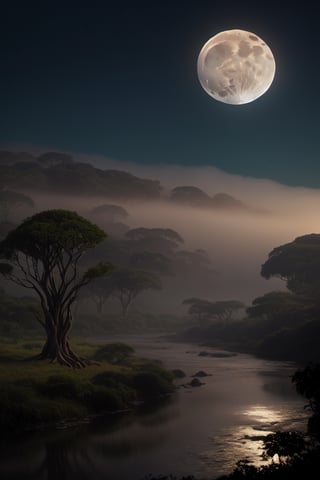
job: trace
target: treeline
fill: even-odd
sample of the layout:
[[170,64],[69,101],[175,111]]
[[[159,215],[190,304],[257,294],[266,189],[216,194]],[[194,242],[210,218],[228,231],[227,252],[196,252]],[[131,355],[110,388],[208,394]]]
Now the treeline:
[[304,364],[309,361],[320,361],[319,343],[320,333],[320,268],[320,234],[310,234],[295,238],[292,242],[279,246],[271,251],[268,258],[261,268],[261,274],[264,278],[279,277],[284,280],[287,290],[269,292],[253,300],[252,305],[245,308],[246,316],[239,321],[219,319],[215,311],[218,305],[198,299],[193,299],[189,308],[189,314],[198,318],[198,325],[184,333],[183,338],[190,340],[250,353],[273,359],[295,360]]
[[140,178],[128,172],[119,170],[98,168],[89,163],[78,162],[70,154],[55,152],[48,152],[37,156],[24,152],[0,151],[0,191],[9,190],[30,194],[31,192],[73,195],[98,196],[118,200],[165,200],[178,205],[213,209],[255,211],[228,193],[218,192],[211,196],[197,187],[191,186],[178,186],[168,193],[158,180]]

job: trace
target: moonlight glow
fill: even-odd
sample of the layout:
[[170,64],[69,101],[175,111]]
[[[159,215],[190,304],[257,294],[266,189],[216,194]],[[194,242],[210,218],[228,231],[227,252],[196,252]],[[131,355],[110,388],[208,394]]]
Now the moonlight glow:
[[209,39],[205,44],[201,50],[198,59],[198,75],[201,85],[208,94],[217,100],[225,103],[238,105],[248,103],[253,101],[265,93],[270,86],[273,80],[275,72],[275,61],[272,52],[266,43],[254,33],[242,30],[228,30],[220,33]]

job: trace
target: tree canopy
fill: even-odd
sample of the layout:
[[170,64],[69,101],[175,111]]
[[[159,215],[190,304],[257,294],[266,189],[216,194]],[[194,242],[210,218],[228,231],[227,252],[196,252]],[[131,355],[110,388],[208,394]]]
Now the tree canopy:
[[247,313],[250,317],[254,317],[265,316],[269,318],[274,316],[278,316],[282,314],[287,314],[295,310],[300,307],[301,309],[301,304],[298,303],[296,298],[293,294],[289,292],[278,291],[274,291],[265,294],[261,296],[254,299],[251,306],[246,309]]
[[293,241],[275,248],[271,251],[266,262],[262,265],[261,274],[264,278],[268,279],[272,277],[279,277],[286,281],[287,288],[294,293],[314,297],[319,297],[320,291],[320,234],[309,234],[297,238]]
[[129,307],[135,298],[142,292],[146,290],[160,290],[162,287],[161,281],[158,276],[153,273],[139,270],[121,269],[116,271],[112,274],[110,279],[112,287],[112,292],[113,296],[119,299],[122,309],[122,316],[126,318]]

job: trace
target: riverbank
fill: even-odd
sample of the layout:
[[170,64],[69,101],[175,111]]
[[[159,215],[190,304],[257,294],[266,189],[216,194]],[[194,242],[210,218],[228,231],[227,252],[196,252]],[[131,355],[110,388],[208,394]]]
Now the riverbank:
[[170,341],[183,342],[188,342],[205,347],[219,348],[231,351],[249,354],[262,359],[278,361],[292,361],[300,366],[304,366],[311,361],[315,363],[320,362],[320,353],[318,345],[318,341],[320,330],[319,322],[311,321],[304,324],[298,327],[287,328],[267,327],[265,330],[257,321],[256,325],[252,320],[235,320],[228,322],[218,322],[204,326],[195,326],[178,333],[169,337]]
[[[135,350],[135,357],[129,356],[130,363],[136,357],[142,362],[151,363],[142,359],[153,359],[153,363],[162,365],[166,370],[181,369],[187,376],[174,382],[177,386],[191,382],[197,372],[204,371],[209,375],[200,379],[202,385],[197,387],[179,388],[159,402],[155,398],[123,414],[111,415],[99,415],[87,422],[85,417],[66,426],[60,423],[53,429],[43,428],[25,435],[15,435],[13,439],[4,434],[0,451],[0,477],[15,480],[22,478],[38,478],[40,469],[46,478],[68,478],[72,480],[84,479],[143,480],[150,472],[155,476],[174,474],[178,477],[192,473],[196,478],[209,479],[232,472],[236,460],[246,457],[255,464],[261,465],[261,437],[275,430],[300,430],[305,423],[304,400],[298,397],[289,379],[296,367],[286,362],[264,361],[246,354],[228,355],[220,350],[193,346],[189,343],[176,343],[165,341],[163,331],[160,336],[148,334],[107,336],[86,340],[91,344],[98,342],[102,346],[109,342],[131,345]],[[74,350],[81,355],[90,356],[97,346],[80,345],[81,341],[72,343]],[[73,372],[78,376],[90,377],[96,366]],[[73,374],[71,370],[62,368],[62,372]],[[199,355],[205,349],[210,355]],[[111,365],[110,369],[120,368],[120,365]],[[25,362],[18,368],[23,372]],[[6,366],[1,362],[1,369]]]
[[94,364],[79,370],[70,369],[61,365],[31,360],[41,349],[42,341],[32,340],[15,341],[10,338],[0,343],[0,427],[2,431],[12,433],[48,427],[63,422],[73,422],[99,414],[106,414],[131,409],[142,403],[151,402],[174,392],[174,375],[163,368],[160,363],[135,356],[132,348],[122,343],[96,345],[79,339],[73,343],[75,350],[82,356],[94,360]]

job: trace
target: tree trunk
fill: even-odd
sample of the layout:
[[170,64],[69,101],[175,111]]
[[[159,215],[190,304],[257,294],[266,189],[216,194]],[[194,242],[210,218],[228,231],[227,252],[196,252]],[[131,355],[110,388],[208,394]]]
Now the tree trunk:
[[73,352],[70,346],[68,337],[58,339],[51,336],[48,336],[45,344],[42,351],[38,357],[39,360],[47,360],[53,363],[59,363],[59,364],[74,368],[83,368],[90,363],[83,358],[80,357]]
[[120,294],[115,297],[119,299],[121,306],[121,315],[122,319],[126,319],[127,318],[129,306],[131,302],[130,298],[122,292],[120,292]]
[[71,328],[71,313],[68,311],[68,320],[62,319],[57,319],[61,321],[53,321],[51,315],[47,316],[45,330],[46,328],[47,337],[46,342],[40,354],[35,358],[41,360],[47,360],[53,363],[58,363],[73,368],[83,368],[91,362],[74,353],[70,347],[68,334]]

